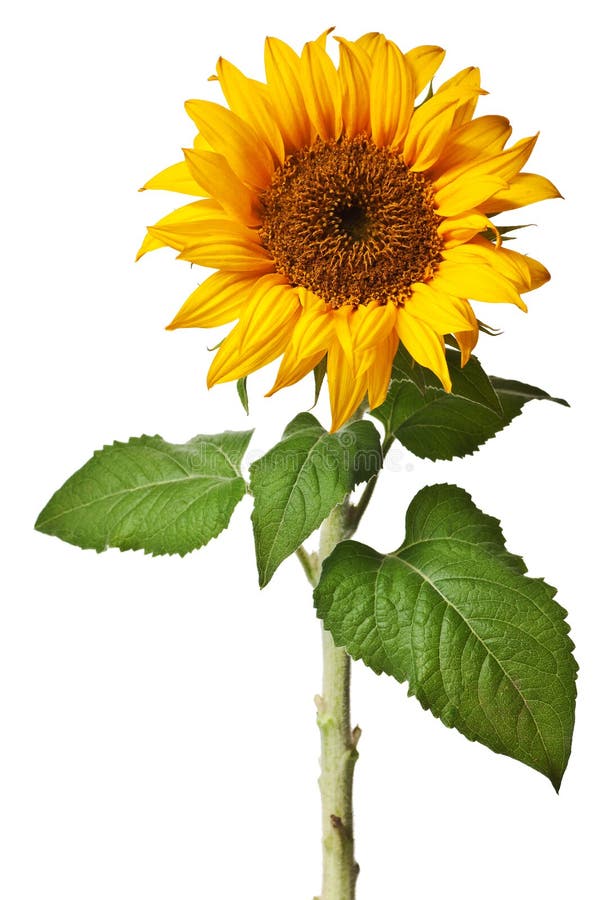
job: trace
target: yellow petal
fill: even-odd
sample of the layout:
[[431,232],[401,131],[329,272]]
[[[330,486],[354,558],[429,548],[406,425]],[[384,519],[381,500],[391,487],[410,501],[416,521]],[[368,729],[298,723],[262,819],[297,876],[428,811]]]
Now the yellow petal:
[[359,46],[373,59],[377,50],[387,41],[384,34],[377,32],[370,32],[358,38],[355,43]]
[[406,61],[411,69],[415,83],[415,93],[417,97],[432,79],[442,62],[445,56],[445,50],[436,46],[425,45],[414,48],[405,54]]
[[442,341],[437,333],[425,323],[420,320],[407,315],[405,310],[400,310],[397,320],[397,329],[399,337],[409,353],[418,364],[430,369],[440,380],[446,391],[451,391],[451,382]]
[[491,176],[499,177],[508,184],[515,176],[529,158],[537,140],[537,135],[518,141],[513,147],[496,154],[487,155],[475,161],[469,160],[464,163],[444,172],[434,183],[437,190],[456,182],[471,181],[475,178],[485,178]]
[[270,149],[274,157],[279,163],[283,163],[285,158],[285,149],[282,136],[274,120],[273,111],[268,100],[264,97],[263,93],[259,88],[264,86],[257,84],[254,80],[247,77],[234,65],[221,57],[217,63],[217,76],[230,109],[251,126],[254,131]]
[[[274,271],[274,264],[270,254],[256,242],[247,238],[246,229],[234,222],[222,221],[215,221],[196,243],[183,246],[178,258],[206,267],[244,273],[265,273]],[[170,235],[157,229],[157,235],[166,241],[171,240]]]
[[433,282],[437,290],[442,290],[465,299],[470,299],[493,303],[510,302],[515,304],[525,312],[527,308],[513,283],[490,266],[473,262],[457,263],[450,261],[443,261],[439,266]]
[[323,354],[334,339],[335,328],[334,323],[336,311],[327,307],[324,309],[317,305],[307,308],[303,308],[302,314],[297,323],[291,340],[291,344],[298,358],[310,357],[319,353]]
[[353,342],[354,352],[361,352],[377,346],[386,339],[395,326],[397,314],[396,308],[393,303],[378,305],[373,302],[360,308],[364,309],[364,315],[360,317],[354,316]]
[[392,303],[381,306],[372,303],[368,305],[344,306],[330,312],[336,338],[345,355],[349,367],[356,377],[363,374],[369,367],[376,356],[378,343],[386,337],[395,324],[395,307]]
[[471,354],[477,343],[479,334],[479,325],[475,315],[470,305],[466,302],[465,307],[465,311],[471,324],[471,330],[462,332],[455,332],[455,337],[459,345],[461,353],[461,366],[464,367],[470,359]]
[[233,239],[237,242],[245,242],[259,249],[260,244],[257,232],[253,231],[238,223],[231,220],[224,211],[220,210],[211,216],[209,211],[204,217],[198,216],[193,220],[175,222],[168,224],[158,223],[148,229],[150,235],[159,239],[164,244],[180,251],[198,247],[204,244],[213,246],[216,240],[226,240]]
[[[445,216],[456,215],[465,210],[482,204],[498,191],[508,188],[509,183],[530,156],[538,136],[519,140],[513,147],[498,154],[487,157],[475,163],[469,163],[462,167],[458,166],[450,172],[445,172],[443,176],[435,182],[437,207],[440,215]],[[503,181],[505,183],[491,190],[495,180]],[[440,183],[445,184],[440,190]]]
[[438,227],[438,234],[444,239],[444,247],[446,250],[469,241],[474,237],[487,229],[491,229],[497,231],[496,226],[484,215],[477,212],[471,211],[461,215],[447,218],[442,221]]
[[461,331],[471,329],[471,323],[465,312],[465,302],[455,297],[438,291],[429,284],[415,282],[412,286],[412,295],[406,302],[404,309],[405,313],[426,323],[439,334],[450,334],[457,330]]
[[144,238],[137,252],[135,259],[136,263],[138,261],[147,253],[154,250],[159,249],[168,245],[157,237],[148,232]]
[[393,147],[401,145],[406,134],[413,112],[415,93],[415,85],[412,72],[400,50],[390,40],[379,44],[373,58],[373,71],[371,81],[371,124],[373,140],[376,145]]
[[335,30],[335,26],[331,26],[323,32],[316,38],[314,42],[319,46],[326,52],[326,47],[327,37]]
[[197,133],[194,138],[193,143],[193,149],[197,151],[212,151],[212,147],[203,135],[199,133]]
[[471,242],[446,250],[441,254],[444,258],[459,264],[466,262],[478,262],[491,266],[512,282],[519,291],[526,291],[531,289],[531,276],[523,254],[501,247],[492,245],[483,238],[475,237]]
[[207,378],[209,388],[216,383],[234,380],[243,377],[272,361],[283,352],[288,343],[300,312],[297,294],[287,283],[282,283],[280,275],[269,275],[258,280],[238,323],[223,342],[209,370]]
[[480,70],[476,67],[467,67],[442,84],[436,93],[439,93],[447,90],[462,89],[474,90],[469,100],[458,108],[455,114],[454,123],[454,128],[458,128],[472,119],[478,101],[478,97],[488,93],[480,88]]
[[551,277],[550,273],[541,262],[531,257],[523,255],[522,259],[527,266],[529,271],[531,282],[530,290],[536,289],[549,281]]
[[543,176],[531,173],[520,173],[513,178],[507,188],[501,190],[485,201],[482,205],[482,211],[489,214],[493,214],[522,207],[546,199],[560,198],[562,196],[556,187],[547,179]]
[[512,129],[508,120],[502,116],[488,115],[472,120],[451,134],[444,148],[443,155],[434,169],[432,174],[438,187],[442,187],[455,177],[455,171],[458,167],[462,168],[477,161],[482,156],[494,155],[501,152],[510,136]]
[[297,288],[299,300],[305,309],[311,309],[314,307],[318,307],[320,311],[323,311],[330,308],[319,296],[299,284]]
[[355,309],[350,306],[342,306],[332,312],[335,334],[338,341],[346,356],[347,362],[351,369],[356,365],[356,355],[354,343],[354,333],[359,320],[365,315],[365,306],[359,306]]
[[262,223],[259,206],[256,195],[238,179],[223,155],[206,151],[184,150],[189,165],[194,177],[203,188],[232,216],[238,221],[249,226],[256,226]]
[[207,328],[227,324],[240,316],[256,283],[256,276],[246,277],[237,273],[219,271],[210,276],[189,296],[171,323],[167,326],[167,330],[197,327]]
[[[493,256],[495,267],[503,274],[511,279],[520,292],[527,292],[538,286],[532,283],[532,271],[530,267],[528,258],[525,255],[506,247],[492,247],[491,252]],[[549,274],[540,263],[538,264],[548,276],[541,281],[542,285],[549,278]],[[477,239],[482,241],[485,239]]]
[[331,59],[322,47],[314,42],[308,42],[303,49],[300,68],[302,91],[307,111],[317,134],[324,140],[336,139],[340,136],[342,128],[342,106],[341,89],[337,72]]
[[228,109],[216,103],[202,100],[190,100],[185,103],[186,110],[202,134],[215,152],[224,156],[239,179],[251,188],[262,190],[270,184],[273,173],[273,158],[267,146],[247,123]]
[[[238,332],[239,347],[245,351],[254,350],[263,340],[267,340],[272,330],[277,327],[286,328],[292,319],[294,328],[301,311],[297,291],[289,285],[286,278],[278,273],[273,273],[262,278],[256,283],[253,296],[244,315],[240,320]],[[288,339],[293,330],[292,326]]]
[[329,349],[327,361],[327,373],[332,420],[331,431],[336,431],[345,423],[356,410],[364,398],[367,388],[368,378],[366,373],[356,376],[353,370],[349,365],[344,352],[336,340]]
[[[227,215],[216,201],[210,200],[201,200],[183,206],[173,211],[161,219],[152,227],[157,228],[166,227],[181,223],[186,223],[206,218],[226,218]],[[167,241],[160,238],[157,234],[152,234],[149,230],[136,256],[136,262],[147,252],[166,246],[174,246]]]
[[465,102],[467,98],[458,98],[454,92],[448,91],[440,95],[436,95],[421,105],[413,114],[405,140],[403,155],[406,163],[415,171],[424,171],[435,164],[443,150],[452,126],[457,107]]
[[497,269],[501,274],[510,279],[520,292],[527,292],[533,290],[547,282],[550,278],[550,274],[542,263],[530,257],[506,247],[492,247],[485,239],[477,237],[473,241],[461,248],[461,254],[442,254],[459,262],[469,256],[472,258],[476,257]]
[[375,409],[385,401],[390,380],[393,362],[399,343],[399,339],[395,328],[381,344],[377,352],[377,361],[368,369],[367,377],[369,405],[371,409]]
[[496,175],[483,175],[477,172],[467,173],[452,181],[436,192],[435,200],[438,214],[444,217],[453,217],[477,207],[494,194],[507,186],[507,181]]
[[518,174],[523,166],[528,160],[534,148],[538,138],[538,133],[536,135],[519,140],[510,148],[503,151],[491,159],[487,165],[482,163],[482,170],[498,175],[510,181]]
[[265,69],[272,100],[274,113],[288,153],[310,144],[311,132],[310,121],[306,109],[302,92],[300,76],[300,59],[288,45],[276,38],[268,37],[265,43]]
[[481,90],[473,94],[470,97],[465,103],[458,106],[455,112],[453,124],[453,129],[457,129],[465,124],[469,123],[473,118],[479,97],[487,92]]
[[355,365],[356,377],[360,377],[367,373],[368,376],[368,371],[376,364],[380,348],[378,347],[372,347],[357,354],[357,357]]
[[437,89],[436,94],[449,90],[453,90],[457,88],[463,88],[466,86],[470,88],[475,88],[480,90],[480,71],[478,67],[469,66],[461,70],[441,84]]
[[147,182],[140,190],[164,190],[187,194],[194,196],[206,197],[209,194],[195,181],[186,161],[184,160],[161,171]]
[[291,348],[288,346],[282,359],[274,385],[265,396],[270,397],[282,388],[289,386],[298,382],[315,368],[324,356],[324,352],[320,352],[310,357],[304,358],[298,358]]
[[342,38],[336,38],[339,43],[340,58],[339,67],[339,74],[342,92],[342,112],[345,135],[352,137],[363,132],[367,133],[370,128],[370,83],[372,68],[372,62],[365,50],[355,43],[349,42]]

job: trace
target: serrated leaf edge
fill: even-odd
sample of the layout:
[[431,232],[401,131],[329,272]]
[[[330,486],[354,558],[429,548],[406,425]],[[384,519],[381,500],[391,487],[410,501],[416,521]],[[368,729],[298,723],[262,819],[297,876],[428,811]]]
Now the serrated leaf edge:
[[[148,550],[142,546],[121,547],[108,541],[100,548],[90,546],[84,547],[78,543],[48,530],[46,526],[68,514],[90,507],[99,502],[135,492],[178,483],[207,479],[229,483],[233,487],[239,484],[241,488],[240,494],[234,505],[233,513],[247,491],[248,486],[241,472],[241,461],[255,430],[251,429],[245,431],[237,432],[229,430],[216,435],[197,435],[185,442],[170,446],[182,447],[193,446],[195,441],[201,440],[196,446],[208,445],[220,453],[236,474],[230,478],[205,474],[191,476],[181,465],[180,461],[173,457],[164,449],[146,444],[146,449],[162,454],[184,471],[186,479],[169,479],[118,491],[71,508],[57,515],[42,519],[43,514],[70,479],[76,475],[93,459],[99,457],[107,450],[125,448],[156,439],[168,444],[162,436],[157,434],[151,435],[144,434],[130,438],[128,441],[115,441],[93,451],[92,456],[68,477],[61,487],[54,492],[38,516],[34,524],[34,529],[84,550],[93,550],[98,554],[113,549],[123,552],[140,552],[151,557],[162,556],[178,556],[183,557],[207,545],[229,527],[230,518],[217,533],[213,535],[204,543],[184,551],[160,551]],[[226,435],[235,435],[244,436],[247,440],[241,442],[240,462],[235,462],[222,448],[210,440],[211,437],[222,437]],[[184,513],[180,513],[168,524],[171,525]]]

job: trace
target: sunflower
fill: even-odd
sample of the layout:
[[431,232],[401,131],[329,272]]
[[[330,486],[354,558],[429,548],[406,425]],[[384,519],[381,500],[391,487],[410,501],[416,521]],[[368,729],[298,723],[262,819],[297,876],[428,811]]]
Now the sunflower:
[[521,139],[506,149],[512,130],[507,118],[496,115],[473,116],[482,91],[477,67],[464,69],[419,100],[444,59],[442,48],[422,45],[405,53],[379,33],[366,34],[354,42],[338,37],[339,61],[337,68],[326,50],[327,33],[305,44],[300,56],[278,38],[265,40],[265,83],[247,77],[231,63],[219,58],[215,73],[229,108],[206,100],[189,100],[185,108],[199,131],[193,147],[183,151],[185,158],[148,181],[145,188],[175,191],[197,198],[151,226],[138,255],[165,245],[176,249],[181,259],[216,270],[188,298],[168,328],[211,327],[237,322],[219,347],[208,373],[208,386],[242,377],[282,356],[272,393],[301,379],[325,358],[334,431],[342,425],[366,397],[372,409],[385,400],[394,357],[400,341],[417,363],[433,371],[447,392],[452,389],[445,354],[446,335],[455,335],[464,366],[478,340],[479,323],[468,300],[512,303],[526,311],[521,294],[542,285],[550,277],[542,263],[502,246],[501,233],[489,216],[561,194],[544,176],[522,172],[538,136]]

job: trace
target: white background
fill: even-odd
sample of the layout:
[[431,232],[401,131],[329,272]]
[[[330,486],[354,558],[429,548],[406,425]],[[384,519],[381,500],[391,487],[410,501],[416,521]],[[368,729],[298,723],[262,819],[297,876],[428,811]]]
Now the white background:
[[[356,782],[357,849],[362,900],[595,897],[599,662],[596,508],[598,266],[595,30],[581,3],[401,2],[201,3],[110,0],[97,4],[37,1],[5,12],[2,39],[2,234],[4,410],[2,517],[5,580],[1,638],[2,895],[8,900],[172,900],[249,898],[307,900],[319,891],[318,740],[311,697],[319,688],[319,630],[297,562],[287,561],[264,592],[257,591],[247,499],[220,540],[182,560],[111,551],[98,556],[33,532],[34,519],[53,491],[102,444],[146,432],[182,442],[196,433],[249,427],[231,385],[205,391],[208,352],[221,334],[162,330],[201,276],[164,249],[133,265],[144,227],[180,203],[176,195],[135,192],[148,177],[177,159],[195,132],[181,105],[190,96],[218,99],[218,86],[206,83],[220,54],[260,78],[263,37],[274,33],[298,47],[333,23],[349,38],[383,29],[405,49],[427,42],[448,47],[444,78],[468,64],[479,64],[489,93],[480,110],[509,115],[517,137],[542,131],[530,168],[553,178],[567,200],[543,203],[511,218],[539,225],[520,234],[519,247],[549,264],[554,280],[530,298],[530,314],[498,306],[477,311],[505,334],[481,340],[479,355],[488,371],[531,382],[571,401],[572,409],[537,402],[491,444],[464,461],[433,466],[396,451],[358,537],[385,551],[402,542],[404,507],[422,485],[448,480],[465,487],[484,510],[502,519],[510,550],[524,554],[531,573],[556,585],[572,626],[581,670],[575,748],[559,797],[541,775],[446,730],[390,679],[354,666],[354,718],[364,730]],[[294,413],[311,405],[310,381],[264,401],[274,367],[250,380],[254,456],[268,448]]]

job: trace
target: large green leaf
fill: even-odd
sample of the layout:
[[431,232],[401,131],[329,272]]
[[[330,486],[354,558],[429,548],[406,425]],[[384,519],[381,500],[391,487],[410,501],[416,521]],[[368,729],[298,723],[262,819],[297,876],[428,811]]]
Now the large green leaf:
[[57,491],[40,514],[35,528],[81,547],[102,551],[112,546],[122,550],[141,549],[152,554],[184,554],[205,544],[220,533],[228,524],[233,510],[244,494],[247,487],[240,473],[240,464],[252,431],[197,436],[185,444],[169,444],[158,436],[145,436],[130,439],[127,443],[117,442],[100,450]]
[[549,776],[557,791],[569,757],[574,716],[576,666],[562,608],[553,599],[556,590],[539,579],[529,578],[522,560],[506,551],[499,523],[476,508],[467,493],[454,486],[438,485],[423,489],[407,509],[406,540],[397,552],[385,555],[353,541],[341,542],[326,561],[315,595],[316,610],[337,644],[378,672],[409,682],[409,691],[448,726],[502,754],[513,757]]
[[357,484],[369,480],[383,464],[378,434],[372,423],[362,421],[351,423],[334,434],[327,433],[312,414],[302,412],[288,425],[280,442],[250,467],[250,490],[256,500],[252,516],[260,587],[266,586],[282,561],[292,554]]
[[[447,356],[453,387],[452,393],[446,393],[432,373],[414,363],[404,349],[400,348],[395,360],[387,400],[371,414],[385,425],[387,435],[395,437],[408,449],[419,457],[433,459],[449,459],[470,454],[505,427],[521,410],[526,401],[533,399],[555,399],[542,390],[516,382],[487,376],[476,358],[472,357],[468,364],[461,369],[459,352],[448,347]],[[555,400],[565,405],[565,401]]]

